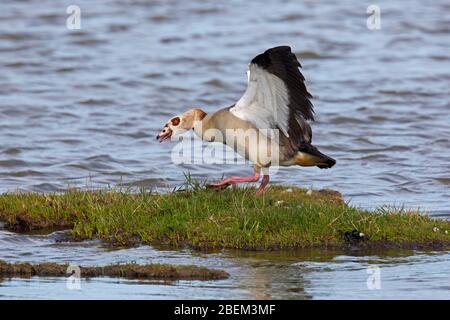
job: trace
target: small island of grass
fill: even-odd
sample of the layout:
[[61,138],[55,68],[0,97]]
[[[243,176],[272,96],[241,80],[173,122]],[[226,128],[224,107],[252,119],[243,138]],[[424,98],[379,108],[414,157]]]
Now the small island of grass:
[[[70,229],[74,239],[100,238],[114,245],[126,246],[139,243],[184,246],[202,249],[223,248],[262,250],[291,249],[309,247],[346,247],[350,246],[416,248],[447,248],[450,243],[450,221],[434,219],[422,213],[413,211],[381,209],[370,211],[348,206],[337,191],[327,190],[315,191],[292,187],[272,186],[261,198],[254,195],[255,189],[250,187],[232,188],[218,192],[192,183],[184,189],[166,193],[158,193],[142,190],[135,192],[120,189],[87,191],[73,189],[61,194],[19,193],[8,193],[0,195],[0,219],[4,221],[7,229],[20,232],[47,230]],[[349,241],[348,233],[354,230],[365,234],[361,241]]]

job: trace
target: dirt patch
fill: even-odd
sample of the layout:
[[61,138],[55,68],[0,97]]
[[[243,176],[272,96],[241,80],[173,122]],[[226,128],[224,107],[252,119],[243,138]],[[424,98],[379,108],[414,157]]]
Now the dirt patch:
[[[184,265],[152,264],[143,265],[135,264],[119,264],[115,265],[110,265],[102,267],[80,267],[80,276],[84,278],[99,277],[104,277],[104,276],[130,279],[167,280],[212,280],[225,279],[229,277],[228,273],[222,270],[210,269],[203,267]],[[50,277],[66,277],[71,275],[68,264],[44,263],[33,265],[29,263],[10,263],[0,260],[0,278],[11,277],[31,277],[35,276]]]

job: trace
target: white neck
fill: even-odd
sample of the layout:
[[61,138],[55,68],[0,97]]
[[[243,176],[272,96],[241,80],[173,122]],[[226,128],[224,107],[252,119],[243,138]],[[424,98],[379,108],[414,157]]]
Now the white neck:
[[195,133],[199,138],[203,139],[203,125],[202,120],[195,120],[193,129]]

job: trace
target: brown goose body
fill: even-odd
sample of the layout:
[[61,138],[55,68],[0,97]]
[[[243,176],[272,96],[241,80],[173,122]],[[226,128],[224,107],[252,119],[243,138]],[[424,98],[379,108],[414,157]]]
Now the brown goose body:
[[[234,106],[231,106],[206,115],[200,122],[199,120],[194,128],[195,133],[203,140],[213,142],[221,142],[229,146],[236,152],[246,159],[252,161],[256,167],[266,168],[272,165],[291,166],[291,165],[312,166],[327,165],[323,154],[317,154],[317,149],[311,145],[312,135],[310,126],[306,121],[302,120],[301,125],[304,144],[311,146],[308,150],[301,150],[283,133],[278,130],[279,134],[275,140],[267,136],[264,131],[256,127],[253,123],[237,117],[229,110]],[[255,145],[255,149],[250,147]],[[259,134],[252,134],[255,132]],[[263,153],[266,157],[262,156]]]

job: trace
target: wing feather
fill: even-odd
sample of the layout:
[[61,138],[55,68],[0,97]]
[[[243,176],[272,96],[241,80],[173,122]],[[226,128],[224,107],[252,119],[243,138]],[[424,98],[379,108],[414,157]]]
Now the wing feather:
[[247,89],[241,98],[230,111],[237,117],[251,122],[261,129],[280,129],[284,135],[290,139],[294,147],[298,147],[301,143],[311,141],[311,129],[305,120],[314,120],[314,113],[313,106],[309,99],[313,97],[307,91],[304,81],[305,79],[298,68],[302,67],[288,45],[270,49],[255,57],[249,65]]

